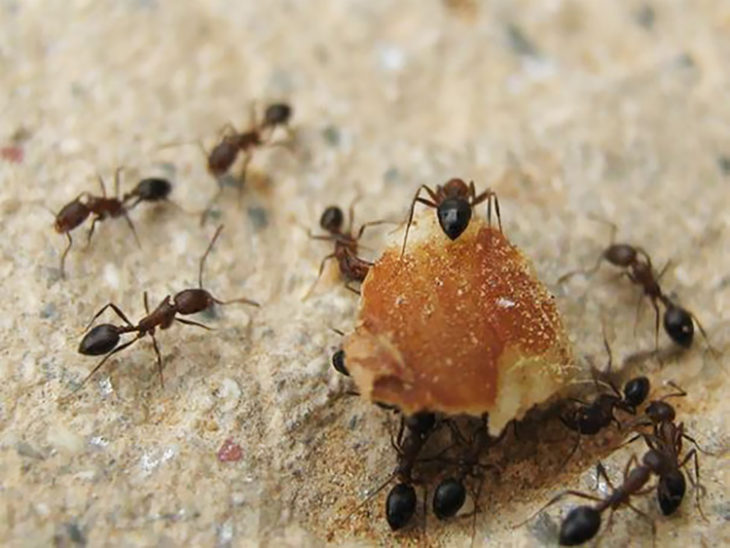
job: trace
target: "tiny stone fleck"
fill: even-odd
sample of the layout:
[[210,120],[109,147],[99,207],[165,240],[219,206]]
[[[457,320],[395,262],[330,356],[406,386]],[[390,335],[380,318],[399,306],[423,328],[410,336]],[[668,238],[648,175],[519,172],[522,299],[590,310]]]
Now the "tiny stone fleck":
[[227,438],[224,442],[218,452],[218,457],[219,461],[224,462],[235,462],[239,461],[242,457],[242,451],[241,446],[237,444],[230,438]]

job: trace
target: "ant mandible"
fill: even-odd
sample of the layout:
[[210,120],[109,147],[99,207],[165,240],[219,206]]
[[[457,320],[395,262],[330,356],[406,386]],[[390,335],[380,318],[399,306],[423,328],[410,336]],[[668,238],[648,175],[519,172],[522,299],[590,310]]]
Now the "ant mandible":
[[283,127],[288,131],[290,131],[287,125],[292,115],[292,107],[285,103],[275,103],[268,106],[265,110],[263,118],[260,122],[256,122],[256,116],[252,107],[250,119],[250,129],[241,133],[231,124],[226,124],[222,130],[226,132],[219,143],[208,152],[200,141],[198,144],[206,158],[208,172],[219,181],[219,187],[218,191],[204,211],[201,218],[201,225],[204,223],[213,205],[217,200],[223,188],[220,184],[220,180],[231,168],[241,152],[245,155],[241,170],[239,190],[239,201],[243,188],[243,184],[248,166],[253,156],[253,149],[265,145],[273,146],[281,143],[274,143],[270,142],[276,127]]
[[102,191],[102,196],[95,196],[85,191],[81,193],[73,200],[64,206],[55,216],[54,229],[60,234],[65,234],[68,240],[68,244],[63,253],[60,260],[60,268],[61,278],[65,277],[65,259],[72,246],[73,242],[70,232],[81,224],[92,214],[94,215],[87,237],[87,247],[90,243],[97,222],[102,221],[108,218],[124,217],[138,246],[139,240],[135,228],[128,214],[128,210],[125,206],[124,201],[119,198],[119,177],[122,167],[116,169],[114,178],[115,190],[115,197],[107,197],[104,182],[101,176],[96,176]]
[[669,266],[669,262],[658,275],[655,273],[650,256],[643,248],[625,243],[614,243],[614,239],[617,229],[616,225],[608,221],[600,220],[611,227],[611,233],[610,244],[601,254],[593,267],[586,270],[577,270],[566,273],[558,279],[558,283],[562,283],[576,274],[582,274],[589,275],[596,272],[604,260],[615,266],[624,269],[624,273],[633,284],[640,286],[643,290],[643,296],[649,297],[655,312],[655,345],[658,349],[658,336],[660,321],[659,303],[664,306],[663,325],[666,333],[675,343],[684,348],[689,348],[693,342],[694,332],[694,323],[696,323],[705,340],[709,341],[706,332],[695,315],[672,300],[662,290],[659,281]]
[[[162,359],[155,336],[155,329],[167,329],[176,321],[183,324],[209,329],[209,327],[194,321],[178,317],[202,312],[214,304],[225,305],[235,303],[243,303],[258,307],[258,303],[246,298],[241,298],[225,301],[219,299],[203,288],[203,272],[205,261],[223,228],[222,224],[216,231],[201,259],[199,265],[198,288],[184,289],[173,296],[167,295],[154,310],[150,313],[146,290],[144,294],[144,303],[146,314],[136,325],[132,324],[118,306],[111,302],[102,307],[93,317],[86,329],[86,333],[77,349],[80,354],[93,356],[104,355],[102,359],[83,380],[71,395],[81,388],[103,365],[113,355],[127,348],[148,334],[151,338],[156,355],[160,382],[164,387],[162,368]],[[95,320],[110,307],[127,325],[101,324],[89,329]],[[137,334],[133,339],[119,346],[120,335],[133,332]]]
[[[413,218],[415,206],[417,202],[436,209],[438,221],[443,231],[452,241],[457,239],[468,227],[474,207],[487,199],[488,205],[488,220],[491,225],[491,215],[492,201],[494,203],[500,231],[502,230],[499,202],[496,193],[489,188],[477,196],[473,180],[467,185],[465,181],[459,178],[452,178],[443,185],[437,185],[435,191],[426,185],[421,185],[414,196],[410,208],[401,254],[401,259],[405,252],[408,235]],[[426,191],[431,200],[419,197],[422,190]]]
[[352,282],[362,282],[366,276],[372,263],[357,256],[359,244],[358,243],[367,227],[388,223],[382,220],[363,223],[355,236],[353,231],[354,215],[354,203],[349,210],[349,222],[347,228],[343,232],[344,216],[342,209],[337,206],[330,206],[326,208],[320,218],[320,227],[329,233],[329,235],[315,235],[308,231],[308,235],[313,240],[334,241],[334,251],[322,259],[316,280],[307,293],[305,299],[312,293],[323,273],[326,264],[330,259],[335,259],[339,266],[340,272],[348,281],[346,287],[352,291],[358,292],[348,284]]

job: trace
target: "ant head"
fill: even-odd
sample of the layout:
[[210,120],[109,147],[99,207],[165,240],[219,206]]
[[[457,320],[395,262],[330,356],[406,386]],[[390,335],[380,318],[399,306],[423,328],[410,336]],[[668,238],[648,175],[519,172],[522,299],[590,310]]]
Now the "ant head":
[[134,193],[140,200],[149,201],[156,201],[166,199],[171,192],[172,186],[170,182],[165,179],[159,178],[147,178],[140,181],[137,186]]
[[442,520],[454,516],[462,507],[466,499],[466,490],[462,482],[453,478],[447,478],[438,485],[434,494],[433,501],[433,511],[437,518]]
[[589,506],[579,506],[570,511],[562,523],[559,536],[559,541],[560,545],[579,545],[593,538],[599,530],[601,522],[601,517],[599,512],[595,509]]
[[114,349],[118,344],[120,337],[120,332],[118,327],[112,324],[99,324],[86,333],[81,342],[78,348],[78,352],[84,355],[96,356],[106,354]]
[[341,209],[337,206],[329,206],[324,211],[320,219],[320,226],[325,230],[331,233],[339,233],[344,222],[344,215]]
[[411,430],[417,434],[424,436],[430,432],[434,428],[436,421],[436,417],[434,413],[424,412],[420,412],[409,416],[405,418],[405,425]]
[[648,378],[644,376],[640,376],[626,382],[623,389],[625,402],[632,406],[636,407],[642,404],[648,396],[650,389],[650,382]]
[[675,512],[681,503],[686,490],[686,480],[681,470],[676,470],[675,472],[662,476],[658,484],[657,491],[657,499],[663,515],[670,515]]
[[285,124],[288,122],[292,114],[292,107],[285,103],[276,103],[268,106],[265,111],[264,118],[264,125],[273,126]]
[[694,327],[692,315],[685,309],[677,305],[670,303],[666,308],[663,318],[664,327],[666,332],[673,341],[680,346],[688,349],[692,344],[694,332]]
[[467,199],[463,197],[458,196],[444,199],[437,208],[438,221],[444,233],[452,240],[457,239],[467,228],[471,218],[472,212],[472,208]]
[[623,267],[627,267],[636,261],[637,253],[636,248],[629,244],[612,244],[603,252],[603,256],[607,261],[616,266]]
[[675,408],[672,405],[660,400],[655,400],[648,405],[645,412],[652,422],[656,424],[673,422],[676,416]]
[[386,518],[388,523],[393,531],[399,530],[406,525],[414,515],[417,503],[415,489],[410,485],[403,483],[397,483],[388,494],[386,501]]
[[331,359],[332,365],[336,371],[345,376],[350,376],[345,364],[345,350],[341,348],[334,352]]
[[469,193],[469,188],[463,179],[456,178],[452,178],[444,184],[443,189],[444,194],[448,197],[461,197],[466,198]]

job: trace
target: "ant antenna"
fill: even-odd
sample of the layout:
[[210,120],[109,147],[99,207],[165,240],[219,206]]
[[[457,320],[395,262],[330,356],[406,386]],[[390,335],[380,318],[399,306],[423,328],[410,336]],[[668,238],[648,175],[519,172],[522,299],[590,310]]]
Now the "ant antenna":
[[199,265],[199,288],[203,289],[203,272],[205,260],[212,249],[216,241],[224,227],[224,225],[220,225],[217,229],[205,252],[201,258]]

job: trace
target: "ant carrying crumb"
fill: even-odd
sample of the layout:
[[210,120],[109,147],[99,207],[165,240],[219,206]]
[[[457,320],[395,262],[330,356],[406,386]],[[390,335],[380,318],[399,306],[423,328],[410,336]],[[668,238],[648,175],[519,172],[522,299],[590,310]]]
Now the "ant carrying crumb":
[[[452,240],[456,240],[467,228],[472,216],[473,208],[487,199],[488,205],[488,220],[491,225],[491,210],[493,200],[494,203],[500,230],[502,230],[499,203],[496,193],[489,188],[477,196],[473,180],[467,185],[462,179],[454,178],[446,182],[443,186],[437,185],[435,191],[426,185],[421,185],[414,196],[411,204],[401,252],[401,259],[404,255],[409,231],[413,220],[415,206],[417,202],[436,209],[438,221],[444,233]],[[429,200],[419,197],[422,190],[426,191],[430,198]]]
[[706,341],[708,341],[707,334],[695,315],[672,300],[662,291],[659,282],[670,263],[657,275],[654,270],[650,256],[643,248],[624,243],[614,243],[615,233],[617,229],[616,225],[607,221],[603,221],[611,226],[611,243],[601,254],[593,267],[586,270],[578,270],[569,272],[559,278],[557,283],[562,283],[576,274],[590,275],[596,272],[604,260],[615,266],[624,269],[624,274],[633,283],[643,288],[643,295],[649,298],[655,311],[655,345],[658,349],[658,336],[660,321],[659,303],[664,306],[663,325],[666,333],[676,344],[684,348],[692,347],[695,322]]
[[[183,324],[209,329],[211,328],[197,322],[179,317],[201,312],[209,308],[214,304],[225,305],[235,303],[243,303],[258,307],[258,303],[246,298],[241,298],[225,301],[216,298],[203,287],[203,270],[206,259],[223,228],[222,224],[216,231],[200,261],[199,266],[198,288],[184,289],[173,296],[167,295],[151,313],[148,304],[147,292],[144,292],[144,303],[146,314],[136,325],[131,323],[126,316],[116,304],[109,302],[94,315],[78,348],[80,354],[93,356],[104,355],[103,359],[97,364],[72,393],[72,395],[84,385],[103,365],[110,357],[132,345],[148,334],[151,338],[157,359],[157,365],[160,381],[163,386],[162,359],[155,336],[156,329],[167,329],[176,321]],[[101,324],[89,329],[95,320],[110,307],[127,325]],[[133,339],[120,345],[120,336],[127,333],[137,333]]]
[[54,227],[59,234],[65,234],[68,240],[68,245],[61,256],[60,267],[61,278],[65,277],[65,259],[72,246],[73,242],[70,232],[75,228],[79,226],[92,214],[94,215],[87,237],[87,247],[90,243],[97,222],[109,218],[124,217],[127,222],[137,244],[139,245],[137,234],[124,203],[119,197],[119,176],[122,168],[118,168],[115,173],[114,181],[115,187],[115,197],[107,197],[104,182],[100,174],[97,178],[102,191],[102,196],[95,196],[85,191],[81,193],[73,200],[64,206],[56,215]]

